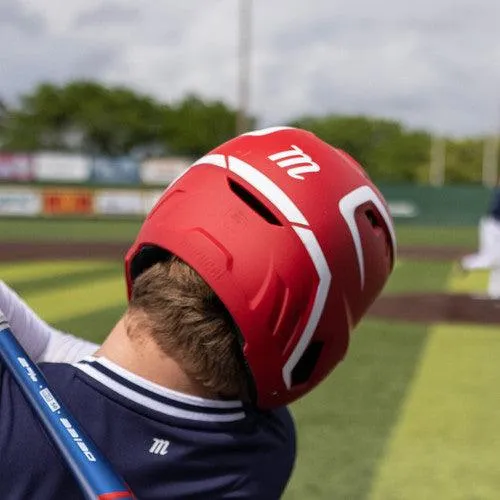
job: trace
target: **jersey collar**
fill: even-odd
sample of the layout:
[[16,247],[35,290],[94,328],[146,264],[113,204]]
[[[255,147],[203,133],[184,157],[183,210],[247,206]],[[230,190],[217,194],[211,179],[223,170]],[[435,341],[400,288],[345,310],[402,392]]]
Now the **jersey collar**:
[[152,382],[129,371],[103,357],[89,356],[74,364],[78,369],[110,390],[129,400],[150,410],[172,417],[188,420],[211,422],[234,422],[246,418],[242,401],[224,401],[207,399],[178,392]]

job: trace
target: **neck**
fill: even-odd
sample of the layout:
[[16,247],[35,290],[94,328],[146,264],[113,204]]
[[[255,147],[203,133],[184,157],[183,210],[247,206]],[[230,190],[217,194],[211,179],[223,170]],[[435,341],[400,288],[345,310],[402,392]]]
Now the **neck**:
[[186,394],[211,399],[217,399],[215,395],[206,389],[203,385],[189,377],[174,359],[163,353],[151,337],[147,334],[135,335],[128,335],[125,323],[125,319],[123,316],[113,329],[102,345],[94,355],[105,357],[125,369],[143,378],[172,390]]

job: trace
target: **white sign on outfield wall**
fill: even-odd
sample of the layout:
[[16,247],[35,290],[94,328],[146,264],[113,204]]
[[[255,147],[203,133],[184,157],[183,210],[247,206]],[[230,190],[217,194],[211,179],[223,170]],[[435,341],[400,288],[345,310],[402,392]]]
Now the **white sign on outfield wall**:
[[84,182],[90,179],[91,171],[91,158],[80,155],[63,153],[44,152],[33,155],[32,160],[32,166],[35,179],[43,181],[59,181]]
[[161,190],[156,190],[154,191],[145,191],[143,194],[143,212],[144,214],[148,214],[154,206],[159,199],[163,193],[163,191]]
[[42,196],[40,191],[27,188],[22,188],[2,187],[0,190],[0,215],[19,216],[30,216],[39,215],[42,211]]
[[94,199],[94,213],[102,215],[143,215],[143,203],[142,194],[140,191],[124,190],[100,190],[95,192]]
[[416,204],[411,201],[406,201],[388,201],[389,208],[391,215],[395,218],[413,218],[419,216],[419,210]]
[[142,162],[140,169],[140,175],[141,179],[144,184],[168,185],[190,166],[192,162],[190,159],[179,157],[171,157],[169,158],[165,158],[149,159]]

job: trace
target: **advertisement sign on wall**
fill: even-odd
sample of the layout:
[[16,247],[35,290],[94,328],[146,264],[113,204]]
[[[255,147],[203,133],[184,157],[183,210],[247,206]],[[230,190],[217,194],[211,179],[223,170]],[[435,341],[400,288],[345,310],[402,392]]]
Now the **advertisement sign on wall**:
[[139,163],[133,159],[125,157],[113,158],[99,157],[101,158],[95,158],[92,163],[92,172],[91,179],[98,184],[137,184],[140,182],[139,167]]
[[147,191],[143,193],[143,212],[144,214],[148,214],[152,209],[163,193],[163,191],[161,190],[157,190],[153,191]]
[[164,185],[166,186],[174,180],[192,164],[191,160],[181,157],[173,157],[169,158],[162,158],[145,160],[141,165],[140,170],[140,176],[143,183],[147,184]]
[[26,188],[18,188],[6,187],[0,189],[0,215],[15,216],[35,216],[40,214],[42,209],[42,198],[39,191]]
[[96,214],[103,215],[143,215],[143,206],[142,195],[140,191],[106,190],[105,190],[95,192],[94,205],[94,210]]
[[85,190],[80,190],[76,189],[72,190],[66,189],[59,189],[55,190],[45,190],[43,196],[43,211],[45,215],[84,215],[93,213],[93,199],[92,192]]
[[10,154],[0,153],[0,179],[24,181],[31,180],[33,176],[31,158],[29,155],[17,154]]
[[419,212],[418,208],[414,202],[403,200],[399,200],[397,201],[389,201],[388,204],[391,215],[395,218],[411,218],[418,217]]
[[85,182],[90,179],[91,167],[91,159],[80,155],[47,152],[33,155],[33,167],[34,177],[38,180],[42,181],[77,182]]

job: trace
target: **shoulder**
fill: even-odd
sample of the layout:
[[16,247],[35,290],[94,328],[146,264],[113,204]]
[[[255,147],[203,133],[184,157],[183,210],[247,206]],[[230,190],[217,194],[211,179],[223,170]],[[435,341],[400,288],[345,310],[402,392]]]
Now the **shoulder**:
[[255,412],[253,416],[258,430],[252,438],[255,449],[260,451],[254,454],[247,470],[249,475],[244,478],[248,488],[254,496],[250,498],[272,499],[281,497],[289,481],[294,467],[296,455],[296,432],[293,418],[288,408],[284,407],[272,411],[264,412]]
[[291,412],[287,407],[283,407],[271,411],[261,412],[255,417],[261,426],[265,434],[271,439],[274,444],[282,445],[276,449],[285,449],[289,452],[293,451],[294,455],[295,453],[296,432],[295,425]]
[[499,201],[500,199],[500,188],[495,188],[492,195],[492,199],[494,203]]
[[[2,458],[2,467],[0,467],[0,484],[2,488],[2,499],[34,498],[36,491],[36,498],[44,499],[53,498],[80,498],[75,482],[71,475],[60,459],[59,455],[34,412],[24,398],[16,382],[9,372],[0,363],[0,454]],[[67,373],[64,365],[59,373]]]
[[283,491],[290,478],[295,463],[296,455],[296,432],[295,423],[289,409],[285,407],[270,412],[267,418],[273,420],[274,433],[277,444],[274,456],[267,461],[272,465],[270,474],[276,473],[281,478],[281,483],[276,486]]

